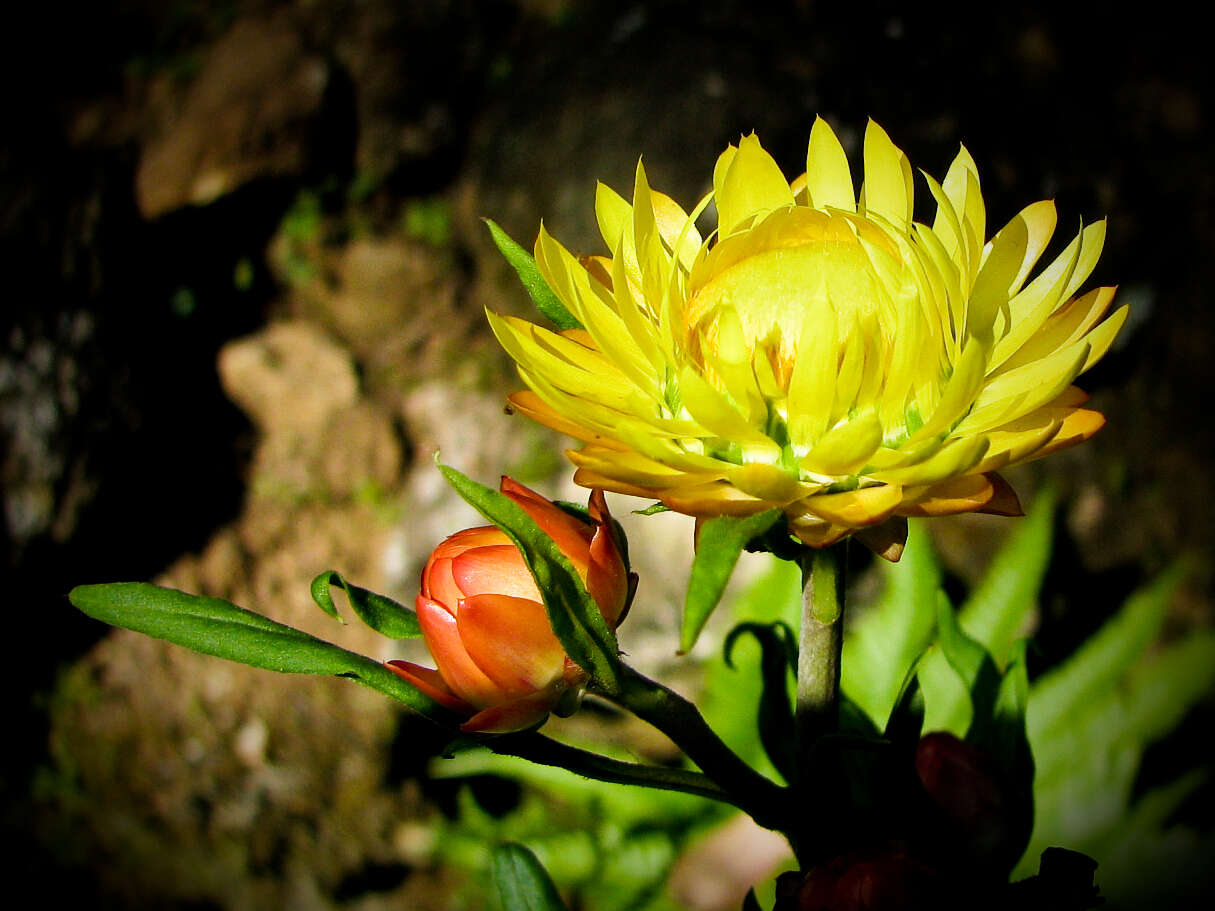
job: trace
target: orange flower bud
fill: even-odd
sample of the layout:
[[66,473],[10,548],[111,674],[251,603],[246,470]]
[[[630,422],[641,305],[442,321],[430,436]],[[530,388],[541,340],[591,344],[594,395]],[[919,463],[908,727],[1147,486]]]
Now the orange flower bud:
[[[425,642],[438,668],[432,669],[398,659],[387,663],[393,671],[444,706],[471,717],[460,726],[463,731],[500,733],[525,729],[543,720],[569,688],[583,684],[587,673],[569,660],[551,627],[542,596],[521,553],[502,530],[492,525],[462,530],[437,545],[424,568],[416,608]],[[590,522],[580,520],[514,480],[504,477],[499,490],[524,510],[557,545],[576,570],[611,629],[625,617],[632,587],[602,490],[594,489],[588,502]]]

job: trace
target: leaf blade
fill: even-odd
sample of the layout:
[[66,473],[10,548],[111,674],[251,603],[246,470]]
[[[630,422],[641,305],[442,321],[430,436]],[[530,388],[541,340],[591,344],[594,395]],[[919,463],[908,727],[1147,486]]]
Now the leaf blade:
[[543,278],[533,256],[529,253],[492,220],[486,217],[485,222],[498,249],[514,270],[534,304],[559,330],[582,328],[582,324],[564,305]]

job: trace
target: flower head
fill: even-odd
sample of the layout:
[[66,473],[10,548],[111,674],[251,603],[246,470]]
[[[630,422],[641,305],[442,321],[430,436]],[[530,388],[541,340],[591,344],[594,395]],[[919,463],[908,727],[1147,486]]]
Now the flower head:
[[[986,242],[986,215],[975,164],[963,147],[940,183],[924,175],[937,209],[931,225],[913,221],[913,178],[909,161],[877,124],[870,122],[864,140],[864,181],[858,199],[843,147],[821,118],[811,132],[805,174],[789,183],[753,134],[728,147],[716,162],[712,193],[691,213],[650,187],[639,163],[632,203],[600,184],[595,214],[611,255],[577,259],[541,228],[534,253],[547,283],[583,328],[556,333],[519,319],[489,313],[491,325],[530,389],[510,397],[516,409],[585,443],[570,454],[579,484],[658,499],[674,510],[700,517],[752,514],[781,506],[796,537],[820,547],[893,516],[926,516],[971,511],[1019,514],[1016,497],[996,471],[1089,438],[1105,421],[1071,382],[1104,354],[1127,315],[1124,307],[1102,322],[1115,290],[1102,287],[1074,297],[1095,266],[1104,240],[1104,221],[1085,227],[1058,257],[1030,278],[1056,227],[1055,207],[1048,200],[1029,205]],[[710,200],[716,203],[719,227],[703,239],[694,223]]]
[[[544,719],[568,689],[584,682],[587,674],[567,658],[551,627],[542,597],[520,552],[503,531],[493,525],[466,529],[447,538],[433,551],[423,571],[416,609],[426,645],[437,665],[437,670],[394,659],[387,664],[399,675],[443,705],[470,717],[461,727],[466,731],[501,732],[525,729]],[[589,501],[589,523],[580,520],[512,479],[503,477],[500,491],[525,510],[570,561],[613,630],[626,613],[631,585],[602,490],[594,490]]]

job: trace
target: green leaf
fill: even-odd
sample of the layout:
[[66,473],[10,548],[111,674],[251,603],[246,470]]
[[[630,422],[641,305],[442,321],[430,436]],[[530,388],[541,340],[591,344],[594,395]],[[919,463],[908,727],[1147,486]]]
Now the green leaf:
[[977,736],[970,739],[993,758],[1009,791],[1006,825],[1008,832],[1006,839],[1000,846],[1005,869],[1010,871],[1024,852],[1030,840],[1034,823],[1034,760],[1026,729],[1026,715],[1029,687],[1026,660],[1028,640],[1022,640],[1014,646],[1010,662],[1000,682],[995,698],[990,724],[980,728]]
[[495,848],[492,858],[493,879],[504,911],[566,911],[566,907],[561,900],[551,879],[532,851],[520,844],[508,843]]
[[1019,523],[995,556],[980,582],[959,611],[959,621],[963,629],[989,651],[998,664],[1002,666],[1015,639],[1022,631],[1027,619],[1033,610],[1050,560],[1055,497],[1053,490],[1048,487],[1038,494],[1023,521]]
[[738,558],[749,541],[765,532],[779,520],[783,510],[775,508],[746,518],[722,516],[704,522],[697,535],[696,550],[685,600],[680,639],[680,651],[686,653],[691,650],[706,622],[720,600]]
[[925,522],[911,521],[905,552],[897,564],[882,563],[884,586],[880,602],[859,612],[854,623],[845,635],[841,671],[841,687],[869,716],[878,727],[887,726],[899,694],[905,690],[907,674],[931,642],[936,616],[937,592],[940,586],[941,572]]
[[988,737],[986,729],[992,724],[1001,678],[992,658],[985,648],[962,630],[946,595],[939,591],[937,614],[938,640],[946,660],[961,679],[969,694],[973,715],[966,739],[978,742]]
[[1036,681],[1028,718],[1031,740],[1036,741],[1067,721],[1079,708],[1096,700],[1126,672],[1158,634],[1170,599],[1183,574],[1181,566],[1176,566],[1131,596],[1124,607],[1062,665],[1045,674]]
[[582,328],[581,323],[573,316],[548,285],[537,267],[534,257],[515,241],[493,221],[487,218],[486,222],[496,246],[517,274],[525,289],[541,313],[561,330]]
[[425,716],[441,723],[449,723],[454,716],[380,663],[219,599],[198,596],[143,583],[117,583],[78,586],[68,596],[76,607],[95,619],[171,642],[202,653],[281,673],[328,674],[350,677],[397,700]]
[[619,664],[617,643],[599,608],[568,559],[554,542],[524,510],[506,496],[467,477],[452,467],[439,464],[439,470],[461,497],[507,534],[519,549],[531,571],[544,600],[550,622],[567,655],[594,678],[608,692],[619,688]]
[[746,622],[738,624],[726,637],[723,649],[726,665],[733,668],[732,654],[735,643],[742,634],[751,634],[761,646],[761,672],[763,687],[758,706],[758,729],[761,742],[774,767],[786,781],[792,781],[796,767],[794,715],[789,693],[789,677],[796,674],[797,662],[797,644],[795,635],[787,624],[779,621],[769,624]]
[[336,571],[328,570],[315,577],[311,584],[311,595],[316,604],[326,613],[335,619],[342,620],[330,594],[330,586],[338,585],[344,590],[351,606],[358,617],[376,632],[394,639],[415,638],[421,636],[422,632],[416,613],[392,599],[349,583]]
[[925,710],[923,693],[920,687],[917,660],[907,672],[894,707],[889,714],[889,718],[882,736],[891,742],[913,750],[920,739],[923,731]]

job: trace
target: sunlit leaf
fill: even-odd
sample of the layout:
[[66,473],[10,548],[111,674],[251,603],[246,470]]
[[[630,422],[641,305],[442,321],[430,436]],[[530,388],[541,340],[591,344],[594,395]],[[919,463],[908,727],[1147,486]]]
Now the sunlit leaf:
[[492,220],[484,219],[496,246],[515,271],[534,304],[560,330],[581,328],[581,323],[573,316],[547,284],[536,265],[534,257],[529,253]]
[[144,583],[117,583],[79,586],[68,595],[73,605],[98,620],[175,643],[202,653],[281,673],[330,674],[348,677],[392,697],[435,721],[448,722],[452,715],[380,663],[219,599],[198,596]]
[[781,509],[773,509],[743,518],[723,516],[707,520],[698,530],[696,552],[686,593],[680,637],[680,650],[685,653],[691,650],[709,617],[718,604],[740,555],[749,541],[765,532],[775,524],[782,514]]
[[338,585],[345,591],[352,609],[360,619],[375,631],[393,639],[414,638],[421,636],[421,629],[416,613],[412,610],[385,596],[351,584],[336,571],[328,570],[315,577],[310,585],[312,598],[323,611],[336,619],[341,619],[330,592],[331,586]]
[[492,858],[493,879],[504,911],[565,911],[566,907],[562,901],[551,879],[532,851],[520,844],[504,844],[495,849]]

